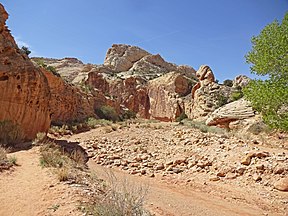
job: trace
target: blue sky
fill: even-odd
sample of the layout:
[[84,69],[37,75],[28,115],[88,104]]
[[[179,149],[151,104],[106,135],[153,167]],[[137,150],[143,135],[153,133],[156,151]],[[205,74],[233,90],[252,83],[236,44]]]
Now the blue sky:
[[31,0],[19,0],[15,1],[7,0],[1,1],[10,15],[7,23],[13,35],[20,45],[27,45],[33,52],[31,56],[38,56],[59,58],[68,57],[76,57],[86,63],[94,63],[99,64],[103,63],[107,49],[114,43],[120,43],[136,45],[154,54],[159,53],[165,60],[178,64],[189,64],[197,70],[201,64],[207,64],[212,68],[218,80],[233,79],[236,75],[244,74],[254,77],[250,74],[249,67],[245,62],[244,56],[251,48],[251,36],[259,34],[262,28],[276,19],[281,21],[288,8],[288,0],[164,0],[51,0],[47,1]]

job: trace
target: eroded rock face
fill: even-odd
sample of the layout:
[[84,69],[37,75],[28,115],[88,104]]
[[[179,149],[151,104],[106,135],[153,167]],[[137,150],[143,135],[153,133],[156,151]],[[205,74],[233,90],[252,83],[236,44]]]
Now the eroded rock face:
[[56,76],[52,73],[42,68],[42,73],[46,76],[51,93],[51,98],[49,102],[51,113],[51,118],[52,124],[59,125],[75,121],[81,121],[89,117],[95,117],[94,108],[94,101],[91,95],[90,96],[80,91],[81,90],[63,80],[61,77]]
[[25,54],[21,53],[9,31],[5,25],[8,15],[3,6],[0,3],[0,105],[0,120],[10,120],[18,124],[23,131],[24,138],[29,140],[35,138],[36,134],[41,131],[42,132],[47,131],[50,125],[50,116],[49,105],[50,93],[47,80],[39,69],[35,68],[33,64]]
[[211,113],[206,121],[206,124],[210,126],[215,125],[219,125],[224,127],[229,128],[229,123],[233,121],[249,118],[255,116],[255,112],[253,110],[251,106],[251,103],[243,99],[241,99],[227,104],[217,109],[212,113]]
[[[149,118],[149,99],[147,93],[146,85],[146,81],[139,77],[129,77],[125,79],[115,78],[110,78],[107,74],[103,73],[89,73],[88,78],[86,81],[87,85],[102,93],[106,96],[107,100],[111,100],[112,101],[108,104],[113,107],[120,112],[118,107],[121,105],[138,114],[139,117],[145,118]],[[111,102],[114,101],[114,103]],[[104,103],[101,104],[104,105]]]
[[116,72],[128,71],[133,65],[134,63],[144,57],[144,56],[149,55],[149,53],[142,49],[138,47],[121,44],[113,44],[111,48],[109,49],[108,49],[104,63],[104,65],[110,68]]
[[188,117],[193,119],[206,117],[208,114],[212,112],[217,108],[223,105],[223,101],[227,99],[227,101],[231,92],[231,88],[226,86],[220,85],[215,82],[215,78],[213,73],[210,67],[206,65],[202,65],[196,73],[196,75],[199,80],[197,84],[193,86],[191,94],[192,94],[192,101],[187,101],[186,109],[186,113]]
[[191,88],[189,85],[189,79],[182,74],[178,72],[171,72],[156,79],[149,81],[148,86],[148,94],[150,101],[150,108],[149,112],[152,118],[157,119],[163,121],[172,121],[176,119],[185,109],[183,100],[182,100],[181,96],[184,96],[188,94]]

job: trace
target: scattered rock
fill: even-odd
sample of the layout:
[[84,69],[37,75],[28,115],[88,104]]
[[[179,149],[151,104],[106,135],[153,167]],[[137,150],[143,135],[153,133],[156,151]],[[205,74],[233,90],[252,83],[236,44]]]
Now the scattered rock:
[[210,176],[209,179],[211,181],[219,181],[221,179],[217,176]]
[[288,191],[288,177],[284,177],[286,178],[283,178],[278,181],[274,184],[275,189],[282,191]]
[[163,170],[165,168],[164,164],[159,164],[154,168],[157,170]]

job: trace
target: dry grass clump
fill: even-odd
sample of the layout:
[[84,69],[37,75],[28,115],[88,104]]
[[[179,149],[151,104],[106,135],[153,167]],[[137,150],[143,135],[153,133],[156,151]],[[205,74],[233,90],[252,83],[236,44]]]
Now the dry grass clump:
[[60,182],[61,181],[71,181],[76,182],[79,180],[78,177],[78,173],[82,170],[84,169],[84,165],[85,163],[83,157],[79,151],[75,150],[70,154],[66,153],[61,147],[52,141],[48,141],[44,143],[43,143],[41,147],[40,148],[40,165],[43,167],[51,167],[55,168],[55,172]]
[[64,124],[61,126],[53,126],[49,129],[49,133],[55,135],[55,136],[59,136],[70,135],[79,133],[87,131],[103,126],[111,126],[112,124],[112,122],[108,120],[104,119],[96,119],[91,117],[82,122],[76,122],[68,124]]
[[120,180],[115,177],[112,172],[108,174],[108,180],[106,188],[106,192],[101,196],[97,196],[93,198],[92,203],[86,206],[85,211],[87,213],[90,215],[99,216],[145,216],[152,215],[148,211],[144,209],[144,204],[146,195],[148,191],[148,187],[134,185],[126,179]]
[[13,145],[23,140],[23,134],[19,125],[16,124],[9,120],[2,120],[4,121],[0,121],[0,143],[1,143],[7,146],[9,145]]
[[1,147],[1,144],[0,146],[0,173],[3,170],[7,170],[13,166],[13,165],[17,165],[17,158],[15,156],[7,157],[7,152],[5,148]]
[[188,119],[186,119],[182,120],[182,121],[184,125],[192,127],[200,130],[201,132],[206,133],[225,134],[228,132],[225,129],[213,126],[207,126],[205,123],[205,122],[196,121]]

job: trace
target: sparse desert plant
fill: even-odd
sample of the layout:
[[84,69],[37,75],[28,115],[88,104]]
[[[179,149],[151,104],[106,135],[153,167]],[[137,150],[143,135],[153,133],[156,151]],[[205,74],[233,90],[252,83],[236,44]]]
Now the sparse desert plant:
[[3,161],[7,160],[7,154],[6,149],[0,146],[0,162]]
[[88,118],[86,121],[87,125],[91,128],[93,129],[97,127],[98,126],[102,126],[111,125],[112,123],[111,121],[104,119],[97,119],[90,117],[92,118]]
[[176,119],[176,122],[180,122],[184,119],[188,118],[188,116],[184,113],[186,112],[182,112]]
[[37,132],[36,138],[32,141],[32,145],[37,146],[35,145],[39,145],[47,140],[47,134],[43,132],[39,132],[38,134]]
[[240,90],[233,92],[230,97],[231,99],[231,101],[235,101],[238,100],[244,96],[243,92]]
[[130,118],[135,119],[136,117],[136,113],[130,110],[126,110],[120,115],[120,118],[121,120],[132,119]]
[[64,166],[56,170],[56,173],[59,181],[68,181],[71,177],[71,171],[68,167]]
[[48,142],[40,147],[40,165],[43,167],[52,167],[59,168],[63,167],[65,163],[68,163],[69,159],[66,155],[64,155],[63,151],[61,151],[60,147],[56,145],[56,144],[52,142]]
[[253,134],[257,135],[264,132],[264,133],[268,133],[272,132],[272,129],[268,127],[269,126],[264,123],[265,122],[259,121],[261,122],[256,122],[250,126],[249,127],[247,130],[249,132]]
[[17,158],[15,156],[7,157],[7,152],[5,148],[0,145],[0,172],[4,169],[8,169],[14,165],[17,165]]
[[103,198],[96,197],[93,204],[89,205],[86,210],[91,214],[95,216],[143,216],[150,215],[150,213],[144,209],[144,202],[148,191],[148,187],[142,186],[138,186],[134,185],[126,179],[121,180],[117,179],[113,173],[108,173],[108,183],[107,190]]
[[2,120],[4,121],[0,121],[0,143],[8,145],[10,144],[12,145],[22,141],[23,139],[23,134],[21,129],[19,125],[9,120]]
[[22,46],[20,50],[20,51],[28,56],[29,56],[29,55],[31,52],[28,47],[24,46]]
[[116,111],[113,107],[109,106],[102,106],[100,107],[95,109],[95,111],[96,115],[100,117],[101,118],[115,122],[119,120],[119,117]]
[[15,156],[10,156],[12,157],[8,157],[8,160],[10,164],[17,165],[17,157]]
[[204,123],[206,122],[197,121],[186,119],[183,121],[184,125],[190,126],[194,128],[199,129],[201,132],[206,133],[225,134],[226,132],[226,130],[225,129],[214,126],[208,126]]
[[228,100],[229,98],[221,94],[218,94],[216,97],[216,108],[218,108],[228,103]]

